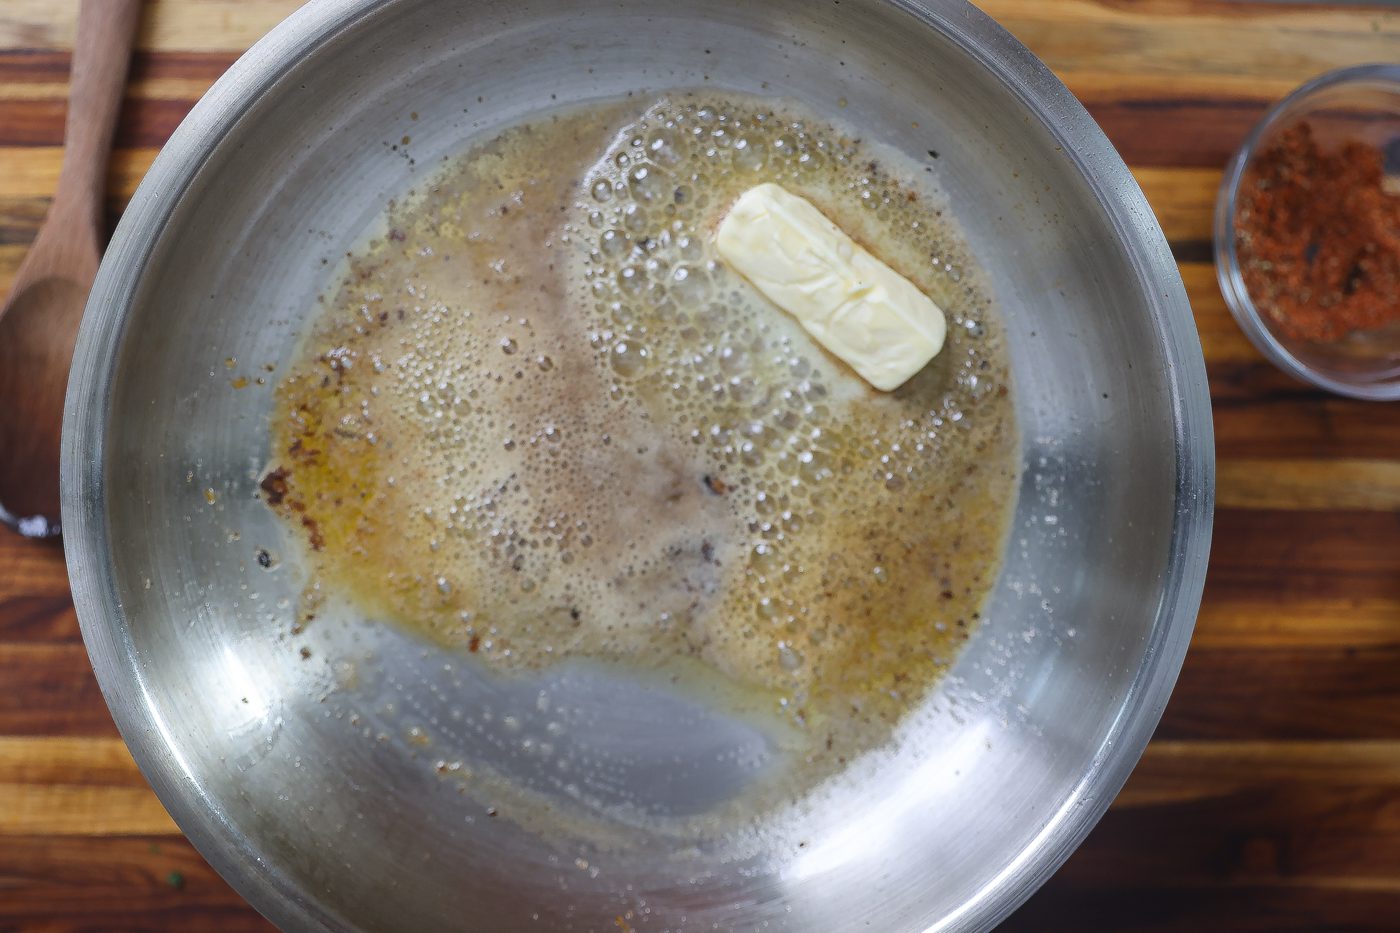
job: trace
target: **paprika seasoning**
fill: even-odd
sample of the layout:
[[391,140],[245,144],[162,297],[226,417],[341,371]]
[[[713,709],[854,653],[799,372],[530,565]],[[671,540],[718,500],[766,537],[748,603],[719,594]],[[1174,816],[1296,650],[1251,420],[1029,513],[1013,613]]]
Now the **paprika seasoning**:
[[1323,152],[1309,123],[1301,122],[1284,131],[1252,160],[1241,185],[1236,216],[1236,251],[1245,285],[1256,308],[1286,336],[1297,341],[1335,341],[1355,331],[1375,330],[1400,320],[1400,195],[1387,189],[1381,150],[1354,140],[1331,152]]

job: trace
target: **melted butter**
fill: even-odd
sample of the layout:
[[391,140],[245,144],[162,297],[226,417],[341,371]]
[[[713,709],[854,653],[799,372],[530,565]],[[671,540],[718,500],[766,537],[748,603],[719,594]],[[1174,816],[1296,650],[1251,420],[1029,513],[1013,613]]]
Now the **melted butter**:
[[[305,532],[321,584],[349,594],[366,609],[509,671],[580,656],[727,684],[733,705],[778,716],[803,737],[803,757],[823,770],[880,743],[953,661],[996,577],[1016,481],[1017,450],[1007,364],[996,314],[938,199],[914,164],[873,149],[791,106],[746,99],[706,101],[682,94],[644,109],[604,105],[516,127],[448,164],[428,188],[389,208],[383,233],[356,253],[279,391],[273,436],[276,508]],[[712,230],[741,191],[770,180],[802,196],[945,309],[950,322],[944,352],[895,393],[877,393],[718,260]]]

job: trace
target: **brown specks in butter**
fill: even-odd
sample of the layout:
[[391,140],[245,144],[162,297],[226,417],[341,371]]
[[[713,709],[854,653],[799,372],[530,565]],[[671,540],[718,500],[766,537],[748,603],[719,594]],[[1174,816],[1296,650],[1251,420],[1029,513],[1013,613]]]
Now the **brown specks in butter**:
[[[500,670],[537,667],[580,656],[663,670],[683,659],[808,735],[812,779],[882,741],[951,663],[996,576],[1017,472],[1016,432],[999,321],[977,271],[919,163],[876,149],[804,112],[768,101],[672,96],[646,106],[604,105],[515,128],[446,165],[432,184],[389,208],[379,239],[348,257],[344,275],[277,391],[271,470],[260,486],[269,504],[304,531],[319,578],[351,593],[375,616],[395,619]],[[768,180],[802,195],[941,305],[950,323],[944,353],[896,392],[875,393],[718,260],[711,238],[716,221],[740,192]]]

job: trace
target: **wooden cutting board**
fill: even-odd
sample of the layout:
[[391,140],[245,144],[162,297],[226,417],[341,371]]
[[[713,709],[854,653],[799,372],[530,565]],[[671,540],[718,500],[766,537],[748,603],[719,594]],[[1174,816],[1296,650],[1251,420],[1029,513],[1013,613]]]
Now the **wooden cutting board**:
[[[1286,379],[1261,359],[1234,326],[1215,284],[1209,245],[1212,204],[1223,164],[1265,107],[1305,79],[1339,65],[1400,59],[1400,13],[1383,6],[1172,0],[984,0],[982,5],[1051,65],[1094,113],[1135,171],[1170,238],[1193,302],[1210,374],[1219,454],[1219,508],[1209,581],[1191,652],[1156,738],[1123,793],[1080,851],[1008,924],[1014,930],[1351,930],[1400,928],[1400,407],[1334,399]],[[264,930],[269,927],[224,884],[180,835],[131,762],[105,709],[81,645],[60,550],[0,535],[0,930]],[[76,0],[0,0],[0,290],[7,289],[57,178]],[[148,3],[111,172],[111,215],[115,219],[155,153],[193,103],[239,53],[298,5],[297,0],[160,0]]]

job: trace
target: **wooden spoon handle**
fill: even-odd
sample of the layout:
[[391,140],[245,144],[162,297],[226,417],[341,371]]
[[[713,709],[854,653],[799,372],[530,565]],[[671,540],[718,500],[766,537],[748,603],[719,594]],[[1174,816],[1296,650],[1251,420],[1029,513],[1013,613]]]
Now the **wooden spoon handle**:
[[125,78],[140,16],[141,0],[82,0],[72,58],[69,99],[65,128],[65,150],[54,203],[65,203],[75,208],[90,208],[96,216],[101,207],[115,128],[125,88]]

